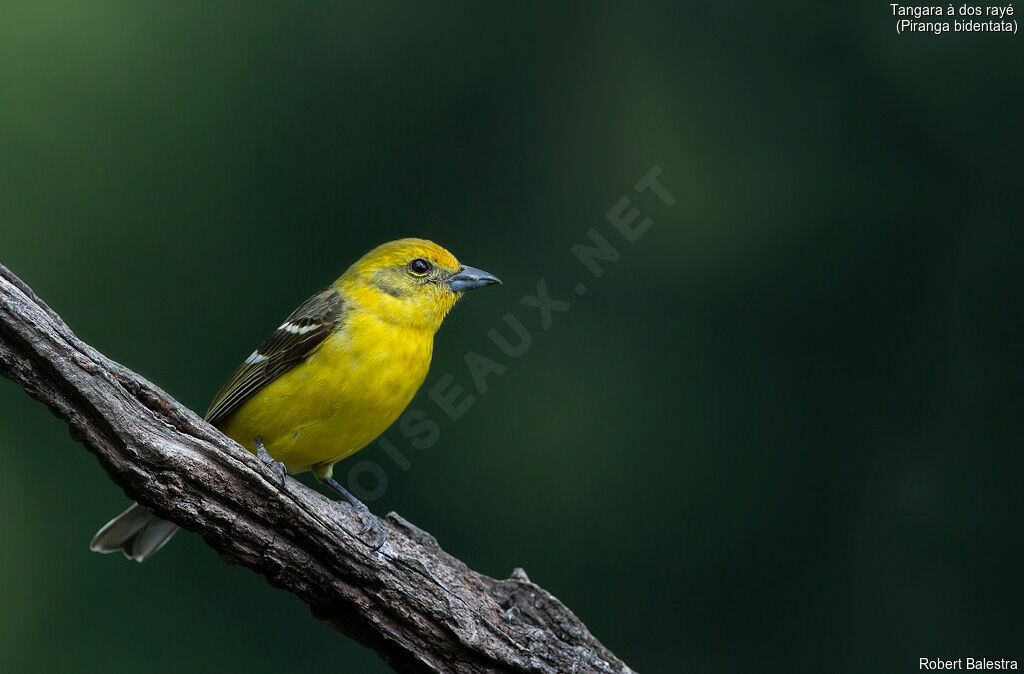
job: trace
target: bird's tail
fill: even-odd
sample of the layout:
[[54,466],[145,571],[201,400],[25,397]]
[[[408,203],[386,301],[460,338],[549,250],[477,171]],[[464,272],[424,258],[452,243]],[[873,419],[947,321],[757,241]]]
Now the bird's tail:
[[179,528],[175,525],[159,518],[143,507],[136,503],[102,527],[93,538],[90,544],[91,550],[105,554],[120,550],[130,559],[142,562],[161,549],[170,539]]

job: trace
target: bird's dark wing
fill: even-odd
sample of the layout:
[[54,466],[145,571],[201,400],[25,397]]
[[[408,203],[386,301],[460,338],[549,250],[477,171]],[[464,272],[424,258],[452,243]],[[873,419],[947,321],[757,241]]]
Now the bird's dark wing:
[[344,298],[332,287],[328,287],[299,306],[236,371],[223,386],[214,399],[205,417],[211,424],[218,425],[227,418],[258,391],[292,368],[317,348],[328,335],[335,330],[343,319],[345,305]]

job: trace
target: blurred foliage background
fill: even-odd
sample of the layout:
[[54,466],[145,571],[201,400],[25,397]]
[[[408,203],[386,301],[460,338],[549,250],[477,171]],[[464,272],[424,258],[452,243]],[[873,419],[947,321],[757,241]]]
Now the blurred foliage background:
[[[464,417],[452,423],[422,391],[414,404],[442,424],[440,443],[417,451],[393,428],[387,435],[412,462],[404,471],[376,446],[359,455],[387,469],[388,487],[371,509],[399,511],[476,569],[503,578],[517,565],[570,606],[609,647],[639,671],[910,671],[920,657],[1019,657],[1024,637],[1021,581],[1022,266],[1020,113],[1024,90],[1020,37],[997,34],[897,35],[890,7],[785,3],[374,4],[54,2],[5,3],[0,38],[0,259],[48,301],[88,343],[145,375],[200,413],[231,371],[289,311],[376,243],[406,235],[429,237],[506,282],[462,303],[440,332],[428,388],[446,373],[469,389],[464,353],[475,350],[508,365]],[[0,386],[0,572],[6,597],[0,616],[0,660],[9,672],[388,671],[376,656],[312,618],[305,606],[246,571],[226,566],[196,537],[185,533],[144,566],[89,553],[87,540],[128,501],[47,410],[4,381]],[[619,246],[623,257],[596,281],[569,252],[593,227]],[[531,329],[534,345],[516,361],[501,356],[486,335],[509,311]],[[636,245],[626,246],[604,216],[627,195],[656,224]],[[518,303],[541,280],[573,306],[542,331],[536,311]],[[631,186],[654,164],[677,201],[671,209]]]

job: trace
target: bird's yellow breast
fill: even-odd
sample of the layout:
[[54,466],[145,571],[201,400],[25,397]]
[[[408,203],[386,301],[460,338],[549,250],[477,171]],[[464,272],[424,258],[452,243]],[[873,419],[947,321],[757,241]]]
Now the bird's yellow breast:
[[272,382],[247,401],[222,426],[224,433],[255,453],[255,438],[260,437],[271,456],[285,464],[291,472],[301,472],[319,464],[331,464],[363,448],[394,422],[411,400],[426,377],[432,355],[433,331],[389,323],[372,314],[356,312],[347,318],[343,327],[328,336],[320,346],[301,363]]

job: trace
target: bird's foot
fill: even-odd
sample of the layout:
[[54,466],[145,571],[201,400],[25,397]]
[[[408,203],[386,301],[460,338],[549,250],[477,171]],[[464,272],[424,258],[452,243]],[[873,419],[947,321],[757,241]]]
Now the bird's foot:
[[278,479],[279,487],[284,487],[287,475],[287,469],[284,463],[276,460],[272,457],[266,449],[260,437],[257,437],[255,442],[257,447],[257,458],[273,470]]
[[364,528],[358,534],[361,540],[373,550],[379,550],[387,540],[387,531],[378,518],[370,512],[367,506],[354,496],[331,477],[325,477],[320,480],[338,494],[350,506],[355,509]]
[[[387,541],[387,531],[376,516],[367,511],[365,521],[366,526],[360,534],[363,538],[363,542],[374,551],[380,550]],[[363,516],[360,521],[364,521]]]

